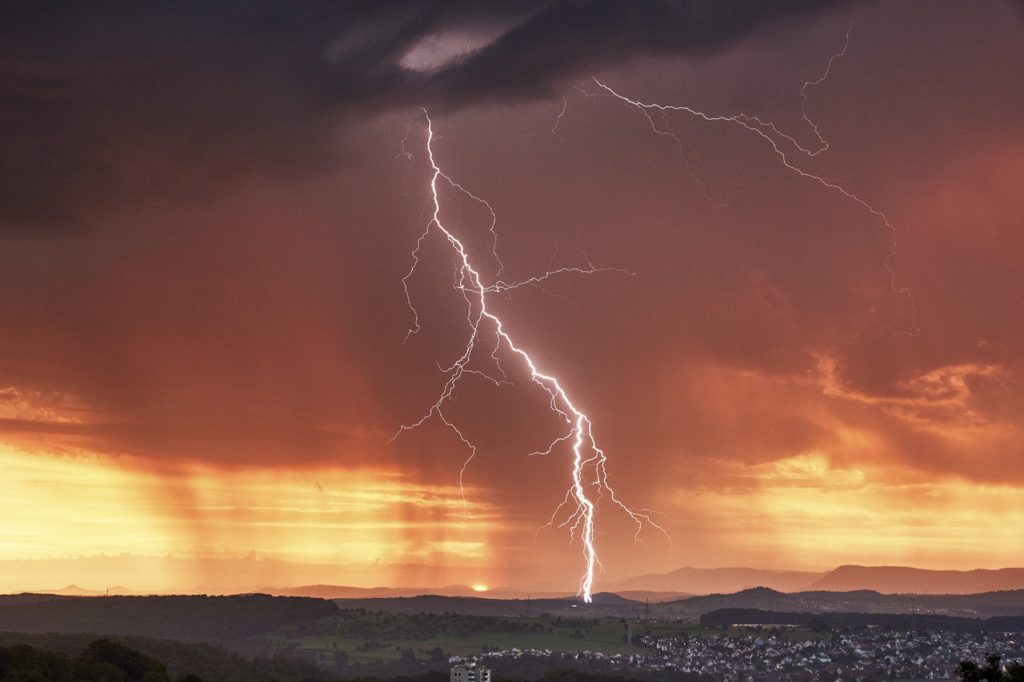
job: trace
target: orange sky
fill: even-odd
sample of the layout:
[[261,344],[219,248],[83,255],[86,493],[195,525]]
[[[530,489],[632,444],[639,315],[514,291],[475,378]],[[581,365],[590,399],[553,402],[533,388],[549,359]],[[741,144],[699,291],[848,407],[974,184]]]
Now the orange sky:
[[[557,71],[536,88],[434,97],[437,154],[447,171],[496,208],[501,256],[511,279],[590,262],[633,272],[559,278],[495,298],[500,314],[538,363],[559,373],[609,455],[609,476],[624,501],[656,511],[672,540],[646,531],[634,545],[632,524],[605,501],[597,509],[603,582],[690,565],[826,569],[844,563],[964,568],[1023,565],[1017,542],[1024,530],[1024,228],[1024,92],[1019,51],[1024,25],[1016,5],[895,2],[848,3],[731,38],[712,52],[607,55],[586,65],[617,90],[645,100],[762,116],[810,143],[801,112],[800,86],[818,76],[852,24],[849,49],[807,104],[831,147],[806,167],[849,187],[886,212],[897,231],[896,285],[913,290],[919,333],[912,336],[909,299],[893,294],[885,267],[891,235],[864,207],[787,171],[756,134],[674,113],[656,120],[680,140],[656,134],[640,113],[596,92],[582,65]],[[558,435],[556,418],[510,358],[511,387],[466,381],[447,412],[480,449],[458,488],[464,445],[437,422],[390,442],[400,425],[419,419],[444,384],[437,370],[457,357],[465,330],[448,250],[428,239],[410,284],[423,332],[402,344],[411,320],[401,283],[425,220],[430,176],[422,122],[411,102],[367,91],[365,108],[294,94],[309,83],[230,81],[239,98],[256,97],[264,119],[236,129],[237,111],[216,108],[221,78],[239,78],[231,45],[210,49],[209,61],[172,74],[150,103],[134,97],[107,68],[149,74],[145,18],[133,15],[123,47],[84,47],[85,65],[40,56],[29,33],[0,51],[25,72],[0,83],[0,106],[14,112],[56,73],[75,125],[41,114],[0,135],[0,149],[40,161],[0,218],[0,471],[0,591],[120,584],[138,590],[246,589],[311,583],[442,586],[455,583],[573,590],[583,566],[580,548],[563,528],[545,526],[568,487],[568,451],[528,458]],[[487,212],[447,196],[444,213],[491,277]],[[490,19],[469,17],[455,33],[491,39]],[[92,107],[90,93],[106,93],[109,109]],[[355,47],[339,38],[322,54]]]

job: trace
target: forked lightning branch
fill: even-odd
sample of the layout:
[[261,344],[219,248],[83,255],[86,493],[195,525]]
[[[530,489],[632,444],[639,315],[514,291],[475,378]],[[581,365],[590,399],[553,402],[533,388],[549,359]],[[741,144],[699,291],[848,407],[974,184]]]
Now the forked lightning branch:
[[561,444],[571,444],[570,484],[564,498],[552,515],[550,524],[569,528],[572,536],[581,539],[585,568],[578,591],[585,602],[591,602],[596,567],[599,563],[595,542],[595,518],[598,497],[607,497],[611,503],[635,522],[638,535],[646,524],[665,532],[651,517],[651,511],[629,507],[620,500],[608,480],[605,452],[598,446],[589,417],[579,409],[555,375],[538,367],[527,351],[516,343],[501,319],[489,305],[489,295],[544,281],[552,277],[569,273],[592,274],[603,270],[598,268],[558,268],[525,280],[509,282],[499,279],[500,273],[488,282],[472,262],[463,242],[444,224],[439,186],[443,185],[484,205],[493,218],[495,214],[491,206],[455,181],[442,170],[435,157],[433,123],[427,112],[422,110],[426,126],[426,150],[432,171],[430,190],[433,208],[432,216],[412,252],[412,266],[403,280],[408,303],[413,312],[414,322],[410,335],[419,331],[419,317],[408,288],[409,279],[419,264],[419,254],[424,241],[433,234],[439,235],[451,249],[457,264],[456,286],[466,303],[468,335],[463,351],[453,364],[443,370],[447,378],[437,399],[417,422],[402,426],[397,434],[417,428],[432,419],[438,420],[453,432],[470,452],[459,474],[460,487],[467,467],[478,450],[455,422],[446,415],[445,408],[464,377],[481,373],[471,363],[481,349],[502,376],[506,376],[499,357],[503,355],[516,357],[524,364],[533,383],[546,393],[551,410],[564,422],[565,431],[541,453],[550,454]]

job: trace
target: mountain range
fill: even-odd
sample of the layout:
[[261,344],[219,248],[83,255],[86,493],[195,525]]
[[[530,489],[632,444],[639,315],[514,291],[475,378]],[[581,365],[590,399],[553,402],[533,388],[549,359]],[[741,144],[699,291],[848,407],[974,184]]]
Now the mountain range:
[[[637,602],[663,603],[703,595],[729,594],[757,588],[765,588],[780,593],[869,591],[889,595],[963,595],[1003,591],[1024,590],[1024,568],[976,569],[963,571],[926,569],[900,566],[871,566],[846,565],[824,572],[764,569],[744,567],[704,568],[684,567],[667,573],[643,575],[600,585],[602,592],[612,593]],[[451,585],[443,587],[357,587],[323,583],[286,587],[240,587],[233,592],[258,592],[280,596],[301,596],[331,599],[397,598],[430,595],[457,597],[485,597],[493,599],[555,599],[575,596],[569,591],[529,590],[518,588],[499,588],[481,592],[466,585]],[[83,596],[110,594],[132,594],[133,590],[122,587],[94,590],[71,585],[58,590],[38,590],[52,594]],[[201,588],[194,592],[226,595],[230,590]],[[154,591],[138,591],[143,594]]]
[[970,594],[996,591],[1024,589],[1024,568],[978,569],[964,571],[927,569],[898,566],[871,566],[845,565],[826,572],[770,570],[739,567],[735,568],[701,569],[684,567],[668,573],[643,575],[601,586],[605,590],[621,594],[625,591],[651,591],[687,593],[697,595],[735,592],[756,587],[765,587],[780,592],[822,591],[837,592],[868,590],[886,594]]
[[[963,571],[925,569],[899,566],[870,566],[844,565],[830,571],[823,572],[759,569],[746,567],[704,568],[684,567],[664,574],[647,574],[601,585],[602,591],[616,594],[635,601],[656,603],[679,600],[696,595],[730,594],[761,587],[780,593],[869,591],[882,594],[961,595],[1024,589],[1024,568],[978,569]],[[570,593],[502,588],[479,593],[466,586],[456,585],[441,588],[393,587],[362,588],[326,585],[314,585],[294,588],[270,588],[260,591],[283,596],[306,596],[332,599],[349,598],[411,597],[420,595],[469,596],[506,599],[571,597]]]
[[766,587],[783,592],[791,592],[806,589],[815,582],[824,578],[828,573],[820,572],[757,569],[745,567],[701,568],[683,567],[668,573],[660,574],[646,574],[603,585],[602,589],[617,593],[629,591],[658,592],[670,592],[696,594],[729,593],[755,587]]
[[995,570],[979,569],[965,571],[935,570],[895,566],[881,566],[875,567],[848,565],[838,567],[810,585],[805,589],[827,591],[845,591],[867,589],[889,594],[969,594],[995,591],[1024,589],[1024,568],[1007,568]]

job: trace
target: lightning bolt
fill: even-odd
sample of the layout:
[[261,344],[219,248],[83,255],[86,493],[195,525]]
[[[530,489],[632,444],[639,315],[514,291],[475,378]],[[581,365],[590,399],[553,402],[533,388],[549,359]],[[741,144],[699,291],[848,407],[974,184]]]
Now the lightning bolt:
[[[452,431],[469,452],[459,473],[460,488],[468,466],[477,454],[477,448],[445,411],[445,404],[451,400],[461,380],[467,375],[481,375],[497,384],[508,380],[499,358],[502,353],[520,358],[528,370],[531,381],[546,393],[551,410],[564,421],[565,430],[545,448],[530,455],[549,455],[562,443],[571,443],[571,480],[564,499],[555,509],[547,525],[554,526],[562,510],[569,509],[568,517],[557,526],[569,528],[571,536],[580,538],[585,566],[578,593],[586,603],[591,602],[596,569],[600,564],[595,544],[595,518],[598,500],[605,496],[636,524],[635,540],[647,524],[667,535],[667,531],[653,520],[651,510],[630,507],[621,501],[608,481],[606,454],[597,444],[591,419],[578,408],[556,376],[540,369],[525,349],[516,344],[503,322],[488,304],[490,295],[540,283],[563,274],[594,274],[600,272],[626,272],[615,268],[599,268],[588,262],[586,267],[561,267],[518,281],[501,280],[502,265],[497,256],[496,213],[490,204],[454,180],[442,170],[435,157],[433,123],[426,109],[421,109],[426,125],[426,152],[432,171],[430,189],[433,213],[411,252],[412,265],[402,280],[407,303],[413,314],[413,323],[406,336],[406,341],[422,328],[409,288],[409,281],[420,262],[419,254],[424,241],[435,232],[451,247],[457,263],[455,286],[466,302],[469,334],[462,354],[450,366],[440,368],[447,379],[437,399],[417,422],[401,426],[391,440],[435,418]],[[488,285],[474,265],[464,244],[443,222],[439,185],[445,185],[459,195],[467,197],[485,207],[491,216],[492,252],[498,267],[494,279]],[[470,366],[476,350],[483,345],[503,378],[499,380]]]
[[[683,144],[672,131],[657,125],[652,114],[656,113],[662,117],[670,113],[684,113],[706,122],[738,126],[759,137],[779,159],[784,167],[803,178],[838,194],[862,208],[875,218],[889,232],[889,250],[883,261],[883,266],[887,273],[892,295],[907,301],[909,312],[908,327],[904,330],[896,330],[890,323],[889,328],[894,334],[916,336],[921,332],[917,324],[917,307],[915,298],[909,287],[899,285],[893,262],[897,254],[897,230],[885,213],[854,192],[835,182],[806,169],[792,159],[797,155],[813,158],[830,148],[829,144],[807,112],[807,91],[828,80],[834,62],[845,55],[849,46],[851,27],[847,31],[843,48],[831,56],[824,72],[817,80],[804,82],[800,92],[802,103],[801,111],[803,119],[808,123],[817,141],[816,147],[804,146],[793,136],[784,132],[773,123],[747,113],[727,115],[710,114],[686,105],[672,105],[646,102],[623,95],[593,76],[592,81],[605,93],[636,109],[646,120],[655,134],[672,138],[678,145]],[[697,181],[701,191],[707,195],[703,184]]]
[[810,88],[819,86],[829,78],[833,64],[839,59],[845,56],[850,44],[850,37],[852,30],[852,24],[850,24],[845,35],[843,47],[831,56],[822,75],[813,81],[806,81],[802,86],[800,91],[801,103],[801,114],[803,119],[814,133],[819,145],[818,149],[806,152],[810,156],[815,156],[826,151],[830,148],[829,142],[824,137],[815,121],[808,115],[807,110],[808,99],[807,92]]
[[563,96],[562,106],[550,131],[551,135],[556,138],[561,139],[557,131],[567,112],[568,106],[568,99]]
[[[550,268],[542,274],[517,281],[502,280],[503,265],[497,253],[497,214],[490,204],[444,173],[435,156],[433,123],[426,109],[421,109],[426,123],[426,152],[433,173],[429,184],[433,212],[411,253],[411,265],[401,282],[414,321],[404,341],[421,331],[420,319],[408,285],[420,262],[419,254],[425,240],[436,231],[449,246],[457,262],[454,284],[465,302],[469,334],[463,352],[449,367],[438,367],[447,378],[435,403],[415,422],[400,427],[391,440],[435,418],[452,431],[469,452],[458,475],[465,510],[464,476],[478,449],[444,411],[464,376],[477,375],[499,386],[510,382],[499,357],[504,353],[519,358],[528,369],[531,381],[548,395],[549,408],[564,421],[565,431],[546,446],[529,456],[548,456],[563,443],[572,443],[570,486],[546,525],[569,529],[570,536],[581,540],[585,568],[578,591],[585,602],[591,602],[595,571],[601,565],[595,546],[595,518],[598,501],[606,497],[635,523],[635,540],[648,525],[668,535],[652,518],[652,510],[630,507],[620,500],[608,480],[606,454],[598,445],[590,418],[577,407],[556,376],[540,369],[525,349],[517,345],[501,320],[488,305],[489,296],[530,285],[535,286],[563,274],[594,274],[600,272],[626,272],[616,268],[578,267]],[[727,115],[706,113],[690,106],[652,103],[624,96],[595,77],[591,78],[601,91],[640,111],[655,134],[671,138],[683,151],[683,143],[668,127],[667,114],[684,113],[708,123],[735,125],[760,138],[788,170],[849,200],[877,219],[890,233],[890,248],[884,262],[893,295],[907,299],[911,311],[908,330],[893,333],[918,335],[916,302],[909,288],[899,286],[892,263],[897,251],[897,231],[887,215],[853,191],[807,169],[793,160],[798,154],[811,159],[828,150],[830,145],[807,112],[808,91],[826,81],[836,60],[846,55],[851,32],[848,28],[842,49],[831,56],[821,77],[804,83],[800,91],[802,116],[812,132],[817,144],[806,146],[771,122],[747,113]],[[490,213],[491,252],[497,268],[493,280],[488,285],[472,262],[464,244],[442,221],[441,185],[483,206]],[[490,343],[488,356],[500,374],[500,379],[470,365],[478,348]],[[568,107],[566,99],[550,132],[555,138]],[[400,157],[411,158],[405,146],[410,135],[407,128]],[[706,189],[692,169],[690,174],[707,197]]]

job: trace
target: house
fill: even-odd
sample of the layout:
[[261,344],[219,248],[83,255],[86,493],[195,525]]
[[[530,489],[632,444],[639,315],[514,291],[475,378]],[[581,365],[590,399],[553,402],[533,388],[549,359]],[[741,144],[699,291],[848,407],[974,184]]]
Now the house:
[[464,664],[453,667],[450,672],[450,682],[491,682],[491,672],[489,668],[484,667],[473,664]]

